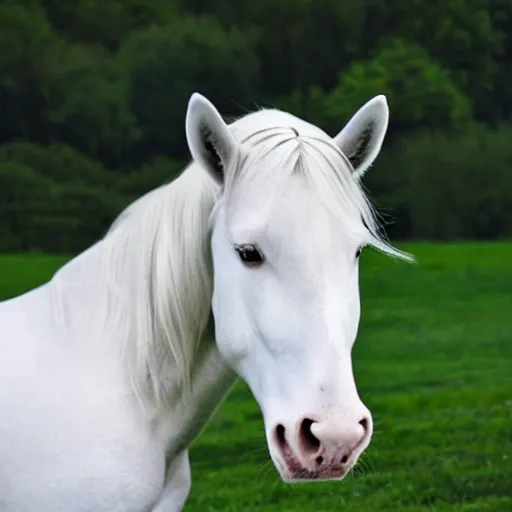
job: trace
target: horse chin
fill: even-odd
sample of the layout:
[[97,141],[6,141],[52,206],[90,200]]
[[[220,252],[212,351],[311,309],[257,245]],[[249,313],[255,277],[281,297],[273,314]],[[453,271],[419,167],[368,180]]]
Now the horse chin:
[[355,459],[352,463],[346,465],[326,467],[316,470],[311,470],[305,467],[294,458],[293,459],[287,458],[286,462],[278,459],[273,461],[276,468],[283,482],[292,484],[301,483],[317,482],[342,481],[350,472],[356,463]]
[[286,472],[279,472],[283,482],[292,484],[316,482],[323,482],[342,481],[347,476],[351,469],[352,468],[336,468],[328,470],[316,471],[310,471],[304,467],[303,469],[293,472],[288,471]]

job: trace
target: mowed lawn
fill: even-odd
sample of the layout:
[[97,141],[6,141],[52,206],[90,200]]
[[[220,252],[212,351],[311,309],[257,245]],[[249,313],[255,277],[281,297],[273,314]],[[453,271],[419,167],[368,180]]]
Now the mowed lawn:
[[[260,411],[245,385],[239,382],[212,422],[191,448],[193,487],[185,512],[295,511],[299,512],[462,511],[512,511],[512,243],[474,244],[414,244],[400,245],[417,256],[417,263],[409,265],[366,250],[361,265],[362,317],[359,337],[353,354],[356,377],[361,396],[374,414],[375,434],[371,445],[354,472],[341,483],[320,483],[289,485],[281,483],[268,458]],[[0,256],[0,298],[6,298],[43,282],[66,259],[60,256]]]

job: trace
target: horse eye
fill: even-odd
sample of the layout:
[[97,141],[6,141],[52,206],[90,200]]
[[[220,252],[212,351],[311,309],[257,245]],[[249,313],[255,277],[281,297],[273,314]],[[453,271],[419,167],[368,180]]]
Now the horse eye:
[[264,260],[262,255],[254,245],[250,244],[244,244],[234,247],[238,253],[240,258],[246,265],[251,266],[257,266],[262,264]]

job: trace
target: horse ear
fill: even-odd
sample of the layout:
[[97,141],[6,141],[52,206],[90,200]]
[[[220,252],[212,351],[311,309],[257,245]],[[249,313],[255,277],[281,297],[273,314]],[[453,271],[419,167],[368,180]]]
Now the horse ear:
[[379,95],[369,101],[356,112],[347,124],[338,134],[334,139],[335,144],[347,157],[353,166],[354,172],[359,179],[366,171],[374,161],[379,153],[387,130],[389,118],[389,111],[385,95]]
[[186,135],[189,149],[193,159],[209,172],[212,177],[221,185],[224,181],[224,174],[237,148],[237,144],[228,127],[217,110],[211,102],[198,93],[194,93],[189,100],[186,118]]

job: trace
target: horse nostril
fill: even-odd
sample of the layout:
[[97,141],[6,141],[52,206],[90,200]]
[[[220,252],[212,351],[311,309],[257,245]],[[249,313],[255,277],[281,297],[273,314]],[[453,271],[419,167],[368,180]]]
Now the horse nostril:
[[368,432],[369,428],[369,422],[368,418],[365,417],[359,421],[359,424],[363,427],[365,436]]
[[320,440],[311,432],[311,427],[314,422],[307,418],[302,421],[299,431],[299,435],[301,442],[302,446],[305,452],[310,453],[316,453],[321,445]]
[[275,435],[276,433],[276,439],[278,443],[281,448],[286,445],[285,433],[285,429],[283,425],[279,424],[278,424],[276,428]]
[[322,456],[319,456],[315,459],[317,464],[318,465],[320,466],[323,463],[324,459]]
[[341,458],[341,463],[344,464],[346,464],[348,461],[348,457],[349,456],[345,455]]

